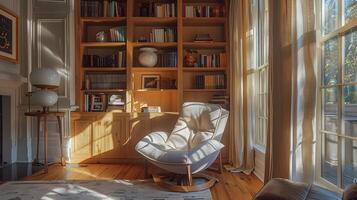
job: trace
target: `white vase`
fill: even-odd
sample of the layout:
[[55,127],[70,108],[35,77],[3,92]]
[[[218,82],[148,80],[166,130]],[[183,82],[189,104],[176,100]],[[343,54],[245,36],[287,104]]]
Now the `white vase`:
[[54,88],[59,87],[60,83],[60,77],[56,70],[51,68],[37,68],[33,70],[32,71],[30,75],[30,80],[32,85],[39,88],[44,88],[49,87]]
[[140,48],[140,50],[139,61],[142,66],[149,67],[154,67],[157,63],[158,59],[157,54],[157,49],[149,47],[144,47],[146,48]]
[[31,104],[37,106],[45,107],[49,107],[54,105],[56,104],[58,100],[58,96],[56,92],[49,90],[40,90],[31,94]]

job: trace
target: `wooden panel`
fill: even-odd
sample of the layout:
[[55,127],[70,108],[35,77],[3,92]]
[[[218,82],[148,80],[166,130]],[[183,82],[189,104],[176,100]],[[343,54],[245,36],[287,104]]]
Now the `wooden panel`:
[[74,128],[74,132],[73,130],[71,140],[72,142],[72,156],[75,157],[82,157],[89,158],[91,155],[91,139],[93,130],[92,123],[91,121],[85,120],[77,120],[73,122]]
[[135,150],[135,144],[146,135],[154,131],[162,131],[171,132],[178,117],[178,113],[115,113],[111,112],[107,113],[79,113],[75,112],[71,114],[72,122],[72,134],[71,139],[72,143],[71,162],[76,163],[97,163],[102,162],[107,163],[118,162],[121,160],[133,160],[141,158]]

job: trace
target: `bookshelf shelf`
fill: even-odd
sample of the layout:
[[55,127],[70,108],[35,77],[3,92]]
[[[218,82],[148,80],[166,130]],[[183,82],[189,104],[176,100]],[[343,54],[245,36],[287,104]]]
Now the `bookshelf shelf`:
[[132,44],[134,48],[135,47],[148,47],[146,46],[155,47],[163,47],[161,48],[170,47],[177,47],[178,42],[136,42]]
[[134,67],[133,66],[132,71],[137,72],[154,72],[158,71],[161,72],[159,71],[170,72],[176,72],[178,69],[175,67]]
[[215,68],[201,67],[183,67],[183,71],[188,72],[211,72],[222,71],[226,71],[227,69],[223,67],[219,68]]
[[83,47],[122,47],[126,45],[126,43],[124,42],[82,42],[81,45]]
[[81,90],[84,91],[86,93],[114,93],[127,91],[124,89],[83,89],[85,90]]
[[[160,106],[163,112],[178,112],[185,101],[194,101],[211,102],[219,96],[229,96],[230,86],[230,75],[229,55],[228,18],[228,0],[171,0],[167,1],[137,0],[77,0],[75,4],[76,26],[76,78],[76,104],[81,112],[100,112],[90,107],[94,100],[102,98],[101,103],[109,105],[108,100],[112,95],[118,95],[125,106],[124,112],[141,112],[143,106]],[[152,47],[157,49],[157,67],[143,67],[138,58],[142,52],[141,47]],[[214,42],[193,42],[197,37],[208,34]],[[201,67],[189,67],[187,54],[191,49],[196,65]],[[104,32],[106,42],[96,42],[98,32]],[[195,88],[225,88],[227,89],[195,89]],[[162,89],[139,89],[141,88],[164,88]],[[82,88],[104,88],[102,89],[84,89]],[[208,17],[195,17],[197,16],[210,16]],[[112,88],[125,88],[123,89],[110,89]]]
[[184,89],[184,92],[224,92],[227,90],[225,89]]
[[80,19],[82,23],[89,24],[96,24],[101,23],[101,25],[112,25],[118,23],[122,23],[126,22],[127,18],[125,17],[83,17]]
[[138,89],[134,91],[139,93],[146,92],[150,92],[148,93],[152,92],[150,93],[159,92],[178,92],[178,90],[176,89]]
[[85,71],[96,72],[125,72],[126,70],[126,68],[112,67],[83,67],[84,72]]
[[175,25],[177,22],[177,17],[132,17],[127,20],[130,22],[131,22],[135,25],[151,26],[166,25]]
[[225,48],[227,44],[225,43],[227,42],[184,42],[183,44],[184,48],[195,48],[199,49],[206,48]]
[[219,25],[221,26],[225,25],[226,21],[227,21],[225,17],[183,17],[183,25],[186,26],[215,26]]

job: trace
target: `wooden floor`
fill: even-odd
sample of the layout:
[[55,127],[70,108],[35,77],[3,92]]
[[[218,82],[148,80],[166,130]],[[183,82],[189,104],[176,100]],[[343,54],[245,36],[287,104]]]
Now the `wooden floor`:
[[[113,165],[103,164],[91,164],[87,165],[80,165],[82,166],[75,165],[63,167],[59,165],[54,165],[49,168],[49,173],[45,174],[41,171],[31,176],[25,178],[24,180],[84,180],[107,179],[127,179],[131,180],[138,179],[144,179],[144,169],[143,165],[133,164],[117,164]],[[230,200],[228,199],[237,200],[250,200],[259,190],[262,186],[262,182],[254,175],[246,175],[242,173],[232,173],[226,172],[219,174],[208,170],[207,173],[218,178],[220,180],[211,190],[212,195],[214,200]],[[158,173],[160,169],[151,167],[149,172]]]

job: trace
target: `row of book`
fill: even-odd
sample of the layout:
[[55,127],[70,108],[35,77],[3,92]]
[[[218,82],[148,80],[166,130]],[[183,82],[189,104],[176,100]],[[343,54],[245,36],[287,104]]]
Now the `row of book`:
[[198,56],[197,63],[198,67],[216,68],[225,67],[226,67],[227,61],[226,53],[222,53],[218,54],[210,54],[212,55],[200,54]]
[[207,75],[198,75],[194,76],[194,83],[193,88],[198,89],[224,89],[225,87],[225,75],[223,74],[208,74],[210,75],[205,74]]
[[110,37],[111,42],[126,42],[126,27],[124,26],[120,26],[118,27],[114,27],[109,29]]
[[114,0],[90,0],[92,1],[86,0],[88,1],[81,1],[81,16],[84,17],[112,17],[125,16],[126,4],[122,2]]
[[104,73],[90,73],[85,75],[85,88],[86,90],[101,89],[125,89],[126,87],[126,74],[105,73]]
[[152,1],[148,2],[142,2],[139,6],[139,8],[137,14],[138,16],[147,17],[175,17],[176,15],[176,4],[174,3],[156,3]]
[[177,65],[177,53],[175,52],[163,52],[158,54],[158,59],[157,66],[160,67],[176,67]]
[[112,55],[105,56],[95,55],[83,55],[83,59],[82,63],[83,67],[114,67],[125,68],[126,64],[126,52],[124,51],[118,51],[118,52]]
[[197,5],[188,5],[186,6],[185,7],[185,17],[224,17],[225,15],[225,8],[224,6],[216,5],[209,5],[205,6]]
[[150,34],[150,42],[175,42],[176,40],[176,29],[174,28],[153,28]]
[[155,4],[154,7],[154,16],[157,17],[175,17],[176,15],[176,5],[173,3],[166,3],[164,4]]

